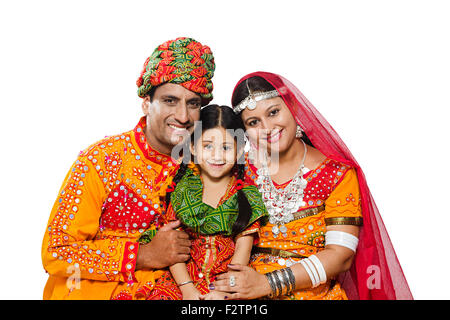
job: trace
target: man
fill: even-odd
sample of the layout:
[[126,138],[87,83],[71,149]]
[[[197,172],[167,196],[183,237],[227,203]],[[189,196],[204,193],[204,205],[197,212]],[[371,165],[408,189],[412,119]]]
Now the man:
[[163,268],[188,259],[190,242],[186,233],[176,230],[180,222],[173,222],[161,227],[159,222],[163,209],[160,200],[165,196],[165,191],[178,167],[177,161],[170,156],[173,147],[193,130],[194,121],[199,119],[200,108],[211,100],[213,86],[211,81],[215,67],[213,55],[209,48],[190,38],[178,38],[160,45],[147,60],[137,83],[139,96],[143,99],[142,108],[144,115],[134,130],[104,139],[94,144],[81,153],[66,177],[51,213],[42,247],[43,265],[49,276],[44,292],[44,299],[127,299],[144,298]]

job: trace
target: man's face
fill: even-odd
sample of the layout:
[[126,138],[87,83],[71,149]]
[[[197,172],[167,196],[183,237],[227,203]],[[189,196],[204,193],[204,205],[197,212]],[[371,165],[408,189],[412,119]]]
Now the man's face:
[[144,98],[142,107],[144,113],[147,117],[147,125],[146,134],[149,144],[156,150],[165,154],[170,154],[173,147],[179,143],[193,131],[194,122],[200,119],[201,97],[197,94],[177,84],[166,83],[158,87],[155,91],[151,102],[149,97]]

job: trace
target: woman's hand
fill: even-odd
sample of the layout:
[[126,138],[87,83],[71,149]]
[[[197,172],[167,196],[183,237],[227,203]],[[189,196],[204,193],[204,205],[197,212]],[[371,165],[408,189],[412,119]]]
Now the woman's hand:
[[[264,275],[259,273],[249,266],[235,265],[228,265],[229,271],[218,276],[216,281],[213,283],[214,289],[210,289],[227,293],[227,299],[254,299],[271,294],[271,289],[267,279]],[[230,287],[230,277],[235,276],[235,285]]]

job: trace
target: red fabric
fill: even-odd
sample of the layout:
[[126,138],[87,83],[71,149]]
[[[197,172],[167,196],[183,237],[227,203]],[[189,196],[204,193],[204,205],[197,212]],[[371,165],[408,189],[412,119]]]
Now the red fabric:
[[266,72],[256,72],[247,75],[240,79],[235,88],[243,81],[254,76],[262,77],[275,87],[294,116],[297,122],[303,129],[315,147],[327,157],[351,166],[356,169],[360,188],[362,212],[364,224],[361,230],[359,244],[351,269],[340,276],[339,280],[346,292],[349,299],[378,300],[408,300],[413,298],[397,257],[376,205],[368,187],[364,174],[354,157],[338,135],[326,120],[293,84],[281,76]]

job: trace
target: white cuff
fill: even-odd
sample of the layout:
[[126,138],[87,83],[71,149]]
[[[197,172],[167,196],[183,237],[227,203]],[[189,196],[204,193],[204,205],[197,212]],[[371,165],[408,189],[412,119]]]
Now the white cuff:
[[355,236],[349,233],[340,231],[336,231],[332,230],[334,231],[327,231],[325,234],[325,246],[331,244],[343,246],[348,248],[355,252],[358,245],[359,239]]

